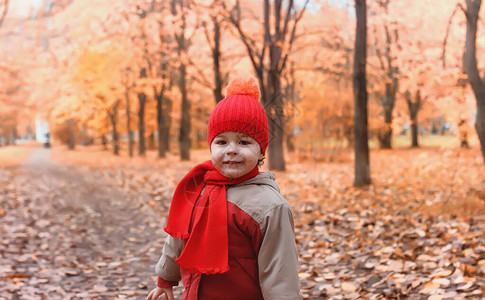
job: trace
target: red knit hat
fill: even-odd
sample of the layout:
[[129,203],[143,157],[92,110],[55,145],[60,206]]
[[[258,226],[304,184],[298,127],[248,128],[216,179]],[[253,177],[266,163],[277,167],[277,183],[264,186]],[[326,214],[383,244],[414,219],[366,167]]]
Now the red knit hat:
[[223,132],[231,131],[243,133],[253,137],[259,144],[264,155],[268,144],[268,120],[264,108],[259,102],[260,93],[258,82],[253,76],[239,76],[230,81],[226,89],[226,98],[219,102],[214,109],[209,119],[207,137],[209,145],[211,144],[213,139],[219,134]]

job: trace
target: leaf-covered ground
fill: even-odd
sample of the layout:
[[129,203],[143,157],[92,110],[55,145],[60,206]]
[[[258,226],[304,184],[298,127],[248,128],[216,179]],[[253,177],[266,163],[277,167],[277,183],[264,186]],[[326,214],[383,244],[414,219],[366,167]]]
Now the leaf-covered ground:
[[[465,150],[455,149],[403,149],[390,151],[372,151],[371,156],[372,185],[363,189],[352,188],[353,168],[349,154],[342,154],[338,163],[295,162],[291,155],[287,173],[276,173],[283,194],[293,206],[300,259],[301,292],[305,299],[442,299],[483,298],[485,291],[485,190],[484,165],[478,149]],[[158,161],[151,152],[146,158],[115,157],[94,147],[69,152],[60,146],[49,150],[30,146],[0,148],[0,299],[142,299],[155,284],[153,269],[163,244],[164,234],[162,230],[173,190],[178,180],[196,163],[207,159],[208,151],[194,151],[192,161],[182,163],[174,155]]]

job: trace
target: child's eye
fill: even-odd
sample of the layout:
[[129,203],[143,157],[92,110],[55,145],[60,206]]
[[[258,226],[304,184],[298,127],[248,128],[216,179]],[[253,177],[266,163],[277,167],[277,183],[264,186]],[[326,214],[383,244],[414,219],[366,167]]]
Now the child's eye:
[[242,140],[241,142],[240,140],[240,144],[243,145],[248,145],[252,143],[249,141]]
[[219,145],[225,145],[226,143],[226,141],[222,140],[216,141],[216,144]]

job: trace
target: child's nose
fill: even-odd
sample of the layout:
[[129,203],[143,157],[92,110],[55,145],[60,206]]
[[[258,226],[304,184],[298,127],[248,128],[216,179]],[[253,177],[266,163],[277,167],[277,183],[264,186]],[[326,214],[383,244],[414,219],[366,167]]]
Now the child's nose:
[[226,149],[226,154],[237,154],[237,145],[236,145],[233,143],[229,143]]

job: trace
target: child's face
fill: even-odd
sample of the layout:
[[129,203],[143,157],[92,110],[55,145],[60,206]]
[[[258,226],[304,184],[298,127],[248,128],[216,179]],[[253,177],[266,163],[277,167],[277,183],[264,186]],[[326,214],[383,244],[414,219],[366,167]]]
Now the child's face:
[[258,164],[258,160],[262,159],[263,157],[260,146],[256,140],[249,136],[238,132],[228,131],[230,132],[224,132],[216,136],[211,143],[211,159],[214,166],[221,174],[229,178],[238,178],[248,173]]

